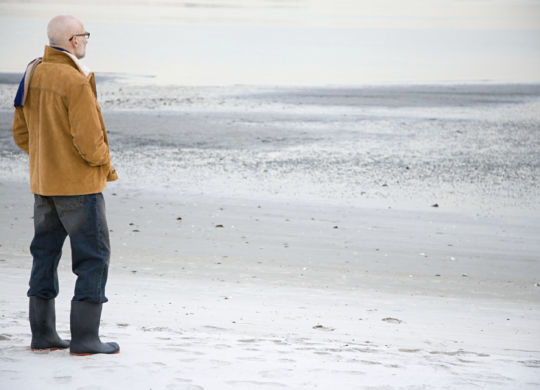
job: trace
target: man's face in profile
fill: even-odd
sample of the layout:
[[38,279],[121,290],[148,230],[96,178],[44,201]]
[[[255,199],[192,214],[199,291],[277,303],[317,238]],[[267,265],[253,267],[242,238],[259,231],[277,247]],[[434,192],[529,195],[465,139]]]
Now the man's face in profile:
[[[75,56],[79,59],[81,59],[85,57],[86,52],[87,38],[84,36],[74,36],[72,40],[76,40],[77,45],[75,49]],[[76,34],[84,34],[85,32],[84,26],[83,26],[81,22],[80,28],[80,32],[79,30]]]

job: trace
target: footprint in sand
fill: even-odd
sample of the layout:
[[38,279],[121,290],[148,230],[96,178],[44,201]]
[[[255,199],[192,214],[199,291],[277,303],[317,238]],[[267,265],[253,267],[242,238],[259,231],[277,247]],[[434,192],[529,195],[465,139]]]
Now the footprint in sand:
[[332,370],[331,373],[335,375],[344,375],[342,374],[351,375],[355,375],[357,376],[366,375],[366,372],[362,371],[354,370]]
[[71,376],[58,376],[54,377],[55,382],[59,384],[66,384],[71,382],[72,378]]
[[176,359],[177,362],[189,364],[192,363],[197,362],[197,359],[195,358],[180,358]]
[[255,357],[237,357],[236,360],[249,361],[258,361],[263,362],[267,360],[265,358]]
[[429,353],[433,355],[439,355],[456,356],[471,355],[479,357],[489,357],[490,355],[488,354],[462,350],[460,349],[461,350],[453,351],[430,351]]
[[258,341],[257,339],[239,339],[238,342],[245,343],[254,343]]
[[314,351],[317,349],[313,347],[297,347],[293,349],[296,349],[294,350],[301,351]]
[[370,365],[382,365],[382,363],[378,361],[364,360],[360,360],[359,363]]
[[369,348],[354,347],[356,348],[351,348],[344,351],[349,352],[354,352],[371,353],[375,353],[380,352],[376,349],[372,348],[367,347]]
[[186,349],[181,346],[169,345],[171,346],[167,346],[160,348],[159,349],[159,350],[166,351],[172,351],[182,353],[185,355],[188,354],[190,355],[201,356],[206,354],[204,352],[194,351]]
[[[192,380],[190,379],[183,378],[179,377],[177,377],[173,379],[177,382],[191,384]],[[172,386],[171,384],[170,386]]]
[[263,386],[267,387],[280,388],[286,388],[287,386],[283,384],[275,382],[270,382],[250,381],[228,381],[225,383],[232,385],[251,385],[258,388]]
[[271,370],[261,371],[257,374],[261,377],[264,378],[272,379],[289,377],[293,376],[294,370],[290,369],[274,369],[276,370]]
[[216,360],[210,360],[210,363],[212,363],[214,367],[219,367],[228,366],[232,365],[232,363],[228,361]]
[[223,331],[229,331],[229,329],[224,328],[210,325],[207,325],[202,327],[202,328],[209,329],[209,330],[222,332]]
[[168,327],[146,327],[144,326],[139,329],[143,331],[144,332],[161,332],[178,333],[180,333]]
[[196,385],[188,384],[168,384],[165,389],[168,390],[204,390],[204,388],[200,386]]
[[540,360],[528,360],[524,361],[520,361],[518,362],[528,367],[535,368],[540,368]]
[[[286,350],[279,350],[276,352],[282,355],[287,355],[292,353],[292,351]],[[287,360],[286,358],[285,360]]]

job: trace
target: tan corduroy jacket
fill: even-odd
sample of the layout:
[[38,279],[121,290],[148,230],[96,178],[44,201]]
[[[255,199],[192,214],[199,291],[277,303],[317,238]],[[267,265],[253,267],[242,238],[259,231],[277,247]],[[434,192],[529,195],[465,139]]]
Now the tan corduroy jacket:
[[28,77],[28,88],[23,101],[23,107],[16,107],[12,129],[15,143],[29,155],[30,175],[30,185],[32,193],[43,195],[78,195],[98,193],[104,189],[107,181],[113,181],[118,178],[111,164],[107,134],[97,99],[94,75],[85,76],[73,59],[65,52],[46,46],[42,61]]

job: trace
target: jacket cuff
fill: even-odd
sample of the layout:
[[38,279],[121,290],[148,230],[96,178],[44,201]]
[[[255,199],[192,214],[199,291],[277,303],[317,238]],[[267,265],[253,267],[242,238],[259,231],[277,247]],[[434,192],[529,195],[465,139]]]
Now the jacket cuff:
[[112,166],[109,170],[107,177],[107,181],[109,182],[118,180],[118,176],[115,169]]

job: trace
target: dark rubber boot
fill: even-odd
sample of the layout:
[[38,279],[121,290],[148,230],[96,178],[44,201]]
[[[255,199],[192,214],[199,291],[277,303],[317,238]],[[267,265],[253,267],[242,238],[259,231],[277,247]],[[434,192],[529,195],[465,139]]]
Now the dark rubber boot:
[[114,342],[102,343],[99,337],[99,328],[102,309],[102,303],[98,304],[84,301],[72,301],[71,306],[71,333],[72,339],[70,345],[70,352],[74,355],[83,356],[102,353],[105,354],[112,354],[119,353],[120,348],[118,344]]
[[36,296],[31,296],[29,299],[29,317],[32,334],[31,347],[32,351],[47,350],[51,350],[64,349],[68,348],[70,344],[69,340],[62,340],[56,332],[55,309],[55,299],[43,299]]

